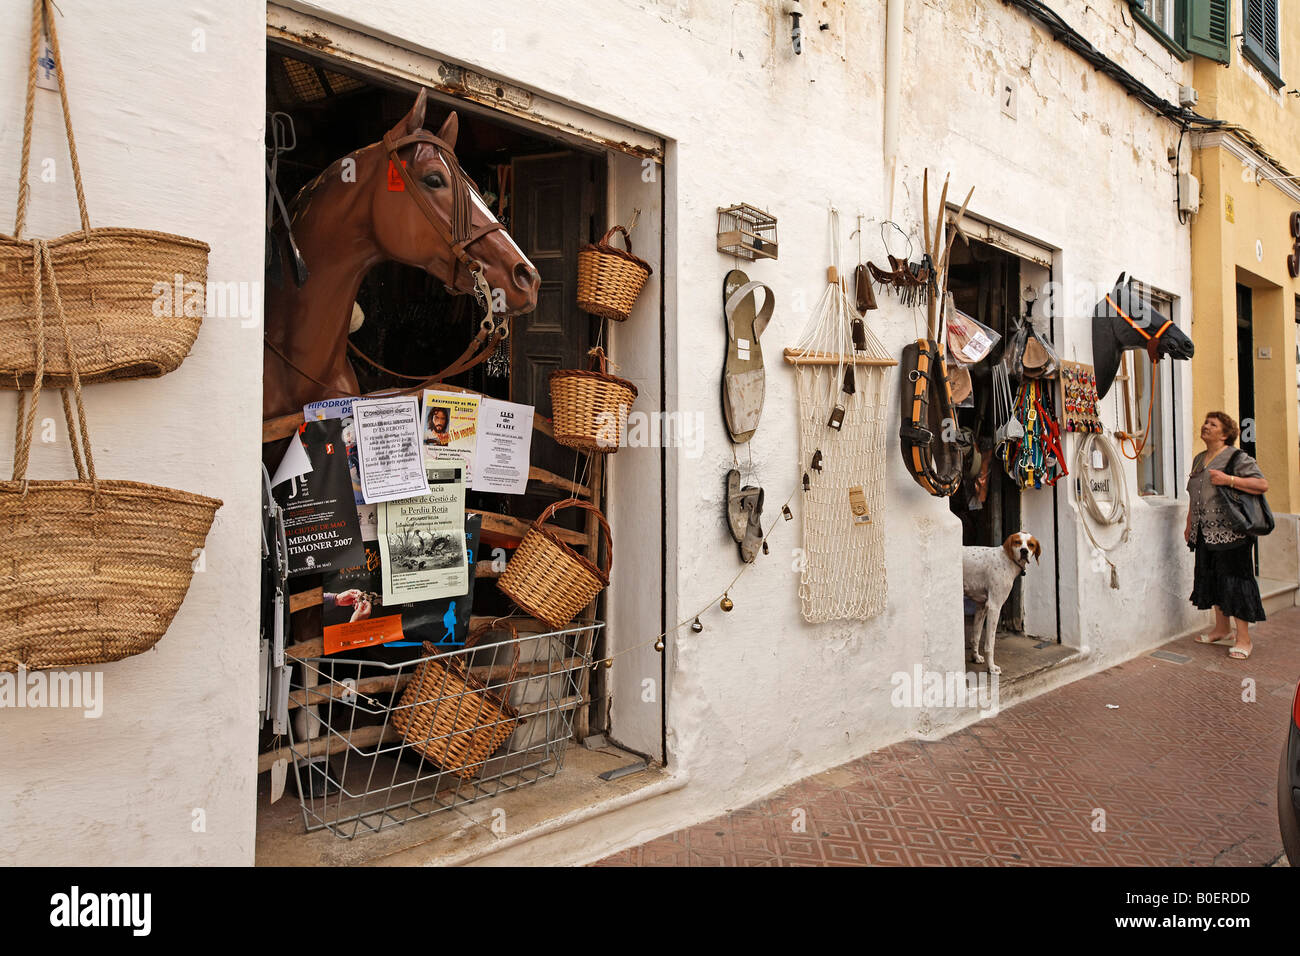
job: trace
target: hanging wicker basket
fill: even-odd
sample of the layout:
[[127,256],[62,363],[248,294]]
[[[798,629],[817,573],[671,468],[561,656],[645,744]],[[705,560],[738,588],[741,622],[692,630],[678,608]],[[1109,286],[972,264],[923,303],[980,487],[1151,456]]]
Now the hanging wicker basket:
[[[163,636],[188,590],[195,563],[221,501],[177,490],[129,481],[100,481],[96,475],[69,327],[62,310],[50,252],[39,239],[35,245],[38,274],[33,280],[34,328],[26,347],[36,355],[31,403],[20,393],[12,480],[0,484],[0,671],[80,666],[115,661],[150,649]],[[74,481],[29,481],[26,476],[44,376],[45,350],[32,345],[45,341],[43,271],[62,332],[62,356],[70,370],[75,409],[64,389],[63,406],[78,479]]]
[[637,387],[629,381],[608,374],[608,361],[603,349],[597,347],[591,351],[592,366],[591,370],[555,370],[550,376],[554,439],[562,445],[585,451],[609,454],[617,451],[625,434],[628,411],[638,395]]
[[[72,129],[51,0],[34,0],[28,77],[29,105],[37,74],[39,25],[43,16],[51,43],[82,229],[47,242],[84,383],[160,376],[179,367],[195,340],[206,309],[208,245],[195,239],[145,229],[91,228]],[[35,320],[32,294],[35,241],[22,239],[31,187],[27,179],[30,162],[33,112],[29,107],[24,116],[19,195],[13,236],[0,235],[0,388],[31,388],[36,374],[31,332]],[[57,343],[58,330],[47,327],[45,385],[64,386],[72,381],[67,355]]]
[[[523,720],[506,699],[516,674],[519,662],[518,635],[513,624],[504,620],[501,625],[509,628],[512,636],[513,661],[500,693],[489,690],[489,684],[470,673],[467,653],[438,658],[439,648],[427,641],[422,647],[428,659],[419,664],[391,716],[391,723],[402,734],[410,747],[444,770],[466,779],[477,776],[484,764]],[[473,646],[483,634],[494,628],[486,623],[476,627],[466,641],[465,648]]]
[[[577,299],[579,308],[589,313],[619,321],[626,320],[652,269],[645,261],[632,254],[628,231],[617,225],[608,230],[598,243],[585,246],[578,252],[578,284]],[[627,250],[618,250],[609,243],[615,232],[622,234]]]
[[[564,628],[608,585],[613,553],[612,537],[607,521],[597,508],[586,502],[572,498],[553,503],[532,524],[498,580],[498,587],[522,609],[555,628]],[[571,507],[584,508],[596,517],[606,544],[606,565],[604,569],[576,552],[544,524],[560,510]]]

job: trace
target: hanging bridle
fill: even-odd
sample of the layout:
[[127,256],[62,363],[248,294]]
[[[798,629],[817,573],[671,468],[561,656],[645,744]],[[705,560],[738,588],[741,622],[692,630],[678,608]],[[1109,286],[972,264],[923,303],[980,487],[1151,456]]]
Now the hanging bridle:
[[1135,320],[1117,305],[1108,293],[1105,298],[1107,302],[1123,320],[1127,322],[1146,342],[1146,349],[1153,365],[1158,362],[1158,350],[1160,338],[1169,327],[1173,325],[1173,319],[1167,319],[1163,325],[1153,335],[1149,333]]

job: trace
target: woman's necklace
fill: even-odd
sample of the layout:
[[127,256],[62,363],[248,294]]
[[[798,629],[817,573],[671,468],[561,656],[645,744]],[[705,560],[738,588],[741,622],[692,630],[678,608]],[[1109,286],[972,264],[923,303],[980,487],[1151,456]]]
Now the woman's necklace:
[[1227,448],[1226,443],[1212,450],[1208,447],[1202,460],[1200,466],[1194,469],[1192,476],[1198,475],[1206,470],[1211,462]]

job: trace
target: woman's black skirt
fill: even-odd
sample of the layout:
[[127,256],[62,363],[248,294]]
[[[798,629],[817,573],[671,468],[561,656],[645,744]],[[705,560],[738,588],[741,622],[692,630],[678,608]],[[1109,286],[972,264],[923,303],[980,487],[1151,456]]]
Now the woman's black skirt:
[[1224,550],[1209,550],[1198,537],[1195,549],[1194,587],[1190,599],[1199,610],[1217,606],[1224,615],[1248,622],[1257,622],[1266,619],[1254,570],[1251,539],[1246,539],[1239,546]]

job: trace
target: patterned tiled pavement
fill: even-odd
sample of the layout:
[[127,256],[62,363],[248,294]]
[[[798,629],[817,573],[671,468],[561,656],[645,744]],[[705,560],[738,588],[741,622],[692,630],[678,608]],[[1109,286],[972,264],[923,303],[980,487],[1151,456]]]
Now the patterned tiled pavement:
[[[1192,659],[1179,665],[1145,655],[1003,711],[936,742],[906,741],[797,783],[741,809],[610,856],[594,865],[631,866],[1077,865],[1270,865],[1283,855],[1276,819],[1276,776],[1290,703],[1300,669],[1300,608],[1292,608],[1253,628],[1254,650],[1249,662],[1227,661],[1225,648],[1196,645],[1188,639],[1161,648]],[[1255,703],[1243,702],[1243,679],[1254,678]]]

